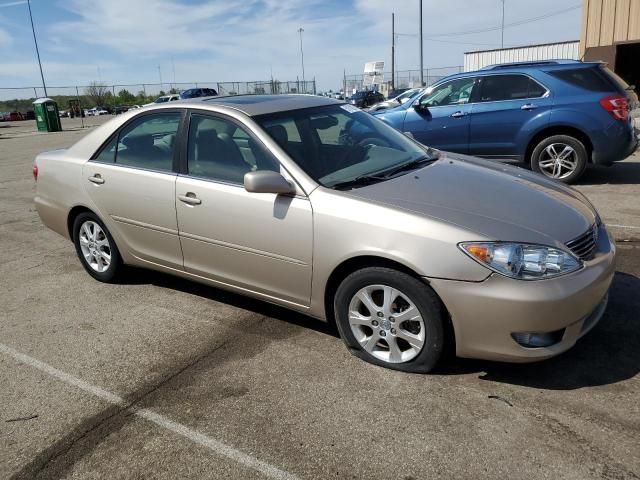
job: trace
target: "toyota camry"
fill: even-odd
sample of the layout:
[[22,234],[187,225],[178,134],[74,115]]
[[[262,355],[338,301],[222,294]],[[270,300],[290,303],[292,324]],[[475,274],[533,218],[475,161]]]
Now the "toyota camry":
[[604,311],[614,271],[615,246],[596,210],[580,192],[529,171],[472,157],[432,150],[349,104],[324,97],[299,95],[207,97],[163,104],[119,115],[66,149],[38,154],[32,170],[37,184],[35,203],[44,225],[71,240],[88,275],[101,282],[114,282],[126,274],[128,265],[164,272],[262,299],[335,324],[347,348],[358,357],[375,364],[404,371],[428,372],[436,366],[448,344],[458,356],[520,362],[544,359],[568,350],[597,323]]

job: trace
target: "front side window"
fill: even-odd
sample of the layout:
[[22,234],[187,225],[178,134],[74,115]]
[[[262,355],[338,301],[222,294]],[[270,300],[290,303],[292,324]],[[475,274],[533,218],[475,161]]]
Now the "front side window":
[[242,184],[246,173],[257,170],[267,170],[280,171],[278,162],[266,151],[264,147],[245,130],[233,122],[222,117],[200,114],[192,114],[190,122],[187,148],[188,172],[192,176],[230,183]]
[[430,90],[428,89],[426,94],[420,99],[420,105],[430,107],[465,104],[469,102],[475,81],[475,77],[469,77],[449,81],[437,86]]
[[[253,117],[273,139],[306,173],[323,186],[334,188],[341,188],[347,184],[361,180],[365,183],[384,180],[383,175],[405,164],[427,159],[431,154],[429,149],[413,141],[378,119],[350,105],[332,105],[320,107],[315,107]],[[291,132],[295,132],[294,139]]]
[[175,140],[180,122],[181,112],[167,112],[141,116],[123,128],[118,135],[118,142],[115,154],[115,163],[119,165],[162,171],[172,171]]
[[546,89],[526,75],[512,74],[506,74],[504,75],[496,75],[484,76],[479,79],[479,87],[480,91],[479,98],[479,102],[486,102],[523,99],[540,97],[546,93]]

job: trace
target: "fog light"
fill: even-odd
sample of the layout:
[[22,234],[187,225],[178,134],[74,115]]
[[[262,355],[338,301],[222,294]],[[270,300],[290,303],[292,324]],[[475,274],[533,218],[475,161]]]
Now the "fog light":
[[527,348],[531,348],[548,347],[560,342],[564,334],[565,329],[544,333],[517,332],[511,334],[512,338],[520,345]]

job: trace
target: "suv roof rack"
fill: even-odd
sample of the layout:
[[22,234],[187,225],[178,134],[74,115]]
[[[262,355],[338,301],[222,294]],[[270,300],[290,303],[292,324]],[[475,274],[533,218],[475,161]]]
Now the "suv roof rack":
[[490,70],[503,69],[517,67],[541,66],[546,65],[570,64],[575,63],[582,63],[578,60],[564,59],[559,59],[555,60],[541,60],[533,61],[517,62],[500,64],[496,64],[485,66],[479,70]]

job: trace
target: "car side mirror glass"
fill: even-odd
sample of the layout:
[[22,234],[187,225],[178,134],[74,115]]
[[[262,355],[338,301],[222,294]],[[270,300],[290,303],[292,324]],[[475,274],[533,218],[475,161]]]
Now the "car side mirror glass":
[[283,177],[280,173],[268,170],[259,170],[246,173],[244,177],[244,187],[246,191],[254,193],[290,194],[296,194],[296,189],[294,185]]
[[428,108],[426,104],[421,104],[420,102],[416,102],[413,106],[414,110],[419,113],[424,113],[428,112]]

